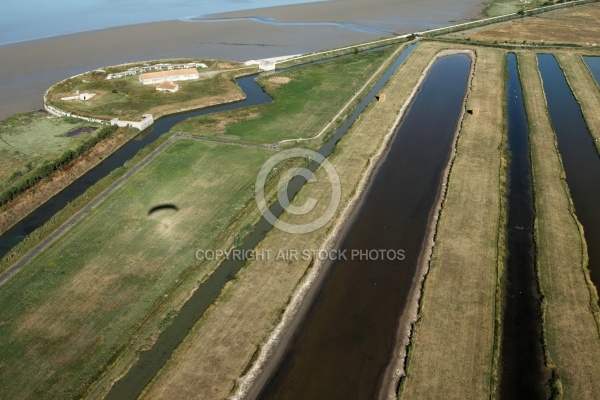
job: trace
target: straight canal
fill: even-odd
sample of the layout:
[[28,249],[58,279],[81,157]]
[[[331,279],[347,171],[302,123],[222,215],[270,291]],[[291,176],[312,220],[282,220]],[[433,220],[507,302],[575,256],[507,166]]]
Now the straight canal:
[[535,247],[533,233],[534,213],[528,124],[515,54],[511,53],[507,56],[507,129],[510,158],[508,174],[507,209],[507,252],[502,333],[500,386],[500,399],[549,399],[546,383],[551,376],[546,368],[542,346],[542,331],[539,304],[540,299],[535,264]]
[[[141,354],[138,360],[122,378],[114,384],[106,399],[136,399],[143,390],[169,358],[172,353],[187,335],[189,331],[200,318],[208,307],[215,302],[224,287],[243,266],[244,261],[232,259],[223,262],[194,293],[184,305],[169,327],[162,332],[153,346]],[[411,44],[403,51],[389,68],[378,80],[370,91],[359,103],[349,118],[345,120],[335,132],[332,138],[322,145],[318,152],[326,157],[332,153],[337,143],[371,102],[412,51],[415,45]],[[239,249],[244,250],[251,250],[257,246],[271,229],[272,225],[263,217],[254,227],[252,232],[245,238]],[[296,176],[288,186],[288,198],[292,200],[306,182],[304,178]],[[283,209],[277,201],[270,208],[271,213],[276,216],[282,215]],[[314,172],[319,167],[318,163],[313,163],[306,168]]]
[[538,63],[550,116],[556,134],[559,150],[566,175],[566,179],[575,208],[576,215],[583,228],[589,259],[589,267],[591,278],[596,288],[600,288],[600,208],[597,203],[600,198],[600,159],[596,150],[593,139],[583,117],[579,104],[575,98],[557,61],[552,54],[539,54]]
[[424,240],[440,188],[464,102],[472,62],[470,56],[458,54],[440,58],[434,63],[399,127],[364,196],[338,246],[349,254],[354,250],[403,250],[404,258],[351,260],[334,262],[329,268],[305,318],[301,323],[277,370],[261,393],[261,399],[357,399],[374,398],[382,384],[382,379],[394,350],[399,319],[406,306]]

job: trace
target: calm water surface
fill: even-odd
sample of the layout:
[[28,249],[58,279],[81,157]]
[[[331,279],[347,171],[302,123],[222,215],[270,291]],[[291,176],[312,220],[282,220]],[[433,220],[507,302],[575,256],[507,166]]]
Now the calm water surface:
[[198,0],[194,1],[176,0],[122,0],[118,1],[110,0],[54,0],[50,1],[30,0],[2,0],[0,4],[2,8],[0,15],[0,45],[8,44],[37,39],[106,28],[159,21],[173,20],[204,15],[265,7],[314,2],[319,0]]
[[370,399],[375,397],[396,343],[397,324],[405,307],[432,209],[436,199],[466,91],[471,59],[463,54],[442,57],[434,64],[399,128],[343,238],[338,247],[351,255],[352,250],[404,250],[405,259],[359,259],[335,262],[330,268],[321,288],[274,375],[259,397],[266,399]]
[[586,56],[583,58],[590,71],[594,77],[598,85],[600,86],[600,57],[596,57]]
[[558,146],[566,174],[567,182],[575,208],[575,212],[578,219],[583,226],[589,259],[589,267],[592,280],[596,287],[600,289],[600,208],[597,203],[600,198],[600,159],[597,153],[594,142],[583,117],[579,104],[574,97],[562,71],[554,56],[549,54],[539,54],[538,59],[539,68],[542,78],[547,102],[552,123],[557,136]]
[[507,122],[508,144],[511,155],[508,173],[507,215],[507,254],[505,284],[505,299],[502,330],[500,392],[500,399],[547,399],[546,383],[550,376],[544,362],[543,350],[541,344],[542,333],[540,323],[539,296],[535,266],[535,246],[533,236],[534,211],[529,148],[529,131],[515,54],[511,53],[508,57],[507,67],[508,73],[506,94],[507,98]]

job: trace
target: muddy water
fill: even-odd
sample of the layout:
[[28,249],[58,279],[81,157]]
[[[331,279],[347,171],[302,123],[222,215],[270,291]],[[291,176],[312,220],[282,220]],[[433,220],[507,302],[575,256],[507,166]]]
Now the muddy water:
[[583,58],[590,71],[594,77],[596,81],[596,82],[600,87],[600,57],[584,56]]
[[394,350],[398,319],[405,308],[433,205],[436,199],[465,96],[471,61],[467,55],[452,55],[440,59],[434,64],[401,124],[365,195],[362,205],[357,209],[348,229],[338,247],[349,255],[354,251],[389,250],[403,252],[405,258],[394,257],[393,252],[381,257],[376,253],[336,262],[329,269],[322,286],[277,370],[259,397],[266,399],[359,399],[374,398],[381,384],[381,380]]
[[505,284],[505,299],[502,329],[500,391],[500,399],[546,399],[550,396],[546,389],[546,383],[550,377],[549,372],[545,366],[541,339],[540,310],[538,304],[540,297],[538,290],[535,266],[535,247],[533,235],[534,212],[531,173],[531,163],[529,153],[529,130],[518,73],[516,55],[510,53],[507,62],[508,75],[507,84],[507,121],[508,145],[511,154],[508,175],[507,209],[507,254]]
[[589,267],[592,280],[598,289],[600,285],[600,208],[597,203],[600,198],[600,159],[596,151],[593,139],[587,127],[579,105],[574,97],[562,71],[553,55],[545,54],[539,54],[538,59],[539,68],[542,78],[549,111],[558,142],[558,148],[561,155],[566,175],[567,182],[575,208],[575,212],[578,219],[583,226],[589,259]]

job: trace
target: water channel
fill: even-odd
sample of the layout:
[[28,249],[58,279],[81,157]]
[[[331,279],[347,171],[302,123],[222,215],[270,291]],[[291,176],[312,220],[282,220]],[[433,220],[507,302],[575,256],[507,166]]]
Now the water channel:
[[48,221],[56,213],[61,210],[70,202],[77,198],[92,186],[116,169],[122,166],[142,149],[170,130],[174,125],[188,118],[256,105],[272,101],[271,97],[255,82],[256,74],[239,78],[236,81],[246,96],[245,100],[233,103],[172,115],[158,119],[152,126],[139,134],[135,139],[128,142],[93,168],[25,217],[0,236],[0,258],[5,255],[28,235]]
[[583,226],[589,259],[589,266],[591,278],[596,287],[600,288],[600,208],[597,203],[600,198],[600,159],[598,155],[591,135],[582,114],[579,104],[575,98],[557,61],[552,54],[539,54],[538,63],[551,119],[556,135],[558,143],[558,147],[566,174],[566,179],[575,208],[575,212],[578,219]]
[[507,254],[505,280],[505,299],[502,328],[500,394],[500,399],[549,399],[546,384],[550,376],[544,363],[539,295],[535,265],[535,247],[533,234],[534,212],[529,145],[529,131],[515,53],[509,53],[507,61],[507,122],[508,144],[511,153],[508,174],[507,211]]
[[[225,260],[194,293],[182,308],[171,324],[158,338],[154,345],[149,350],[142,353],[137,361],[122,379],[115,383],[106,399],[136,399],[143,390],[169,358],[172,353],[209,306],[214,303],[225,284],[233,278],[243,265],[243,261],[235,260]],[[331,154],[336,144],[380,91],[413,49],[415,45],[411,43],[400,55],[396,60],[380,78],[366,96],[362,99],[349,118],[344,121],[331,138],[317,151],[326,157]],[[260,243],[272,227],[269,222],[261,218],[239,248],[245,250],[252,249]],[[295,177],[288,186],[288,198],[293,199],[305,182],[303,178]],[[281,215],[283,210],[278,202],[269,208],[275,216]],[[314,171],[319,166],[314,163],[306,168]]]
[[596,56],[584,56],[583,59],[594,78],[598,86],[600,86],[600,57]]
[[259,396],[263,399],[359,399],[374,398],[382,383],[382,378],[395,347],[398,321],[405,307],[434,205],[440,189],[443,172],[448,162],[451,146],[464,102],[472,59],[466,55],[458,54],[440,58],[434,63],[399,127],[364,196],[338,245],[340,249],[364,251],[375,250],[403,250],[404,258],[385,257],[377,259],[368,257],[338,261],[331,265],[316,296],[285,353],[279,367]]

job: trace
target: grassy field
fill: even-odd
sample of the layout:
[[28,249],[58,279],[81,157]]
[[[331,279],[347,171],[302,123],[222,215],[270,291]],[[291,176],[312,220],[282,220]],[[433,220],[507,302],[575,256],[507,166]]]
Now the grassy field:
[[93,133],[82,134],[70,137],[66,134],[81,127],[90,127],[97,128],[101,125],[79,120],[53,117],[43,112],[30,113],[14,115],[3,122],[0,126],[0,191],[4,190],[12,183],[19,179],[26,178],[27,174],[46,161],[50,161],[68,151],[76,148],[79,144]]
[[328,62],[261,77],[258,81],[275,100],[273,103],[220,114],[189,119],[175,126],[172,130],[204,136],[218,137],[225,139],[269,143],[292,138],[308,138],[317,135],[320,131],[354,94],[360,89],[393,50],[389,48],[356,56],[342,58]]
[[537,249],[537,264],[541,291],[543,296],[544,326],[548,361],[556,376],[555,389],[567,399],[596,399],[600,390],[600,383],[597,378],[600,374],[600,340],[598,326],[590,307],[598,300],[590,296],[589,281],[586,272],[586,259],[585,244],[573,208],[554,134],[547,110],[541,82],[534,53],[519,53],[519,66],[530,127],[532,164],[536,213],[535,230]]
[[[210,67],[206,69],[198,69],[202,78],[195,80],[178,82],[180,90],[176,93],[160,92],[155,89],[155,85],[144,85],[139,82],[139,76],[130,76],[118,79],[106,80],[106,73],[94,71],[67,80],[56,85],[49,91],[48,98],[50,104],[62,110],[86,116],[104,119],[110,119],[118,117],[124,120],[140,120],[143,114],[150,113],[156,118],[163,115],[189,109],[202,107],[242,99],[243,95],[239,87],[235,84],[234,77],[243,71],[227,71],[244,67],[242,63],[203,61]],[[85,101],[76,100],[66,101],[60,101],[61,97],[72,95],[75,90],[97,94],[92,99]],[[256,70],[248,66],[246,73]],[[115,72],[116,68],[111,68],[110,72]]]
[[597,27],[600,16],[600,4],[594,3],[545,13],[517,20],[496,24],[448,35],[446,37],[464,39],[469,38],[473,40],[503,43],[503,42],[516,43],[541,44],[557,43],[566,44],[590,45],[594,43],[600,47],[600,31]]
[[[301,260],[290,262],[272,260],[268,262],[250,262],[236,277],[232,284],[225,288],[216,304],[193,329],[188,337],[175,352],[171,360],[161,371],[145,392],[144,398],[190,397],[211,399],[224,398],[235,388],[237,379],[244,374],[279,321],[294,292],[315,267],[311,262]],[[439,49],[436,45],[425,43],[417,47],[385,88],[386,101],[373,103],[339,144],[330,159],[339,174],[342,185],[342,202],[337,212],[344,209],[356,192],[370,159],[380,148],[383,138],[393,125],[397,114],[408,97],[426,66]],[[333,222],[310,234],[295,235],[277,231],[270,232],[258,248],[276,251],[280,249],[318,249],[333,229]],[[309,197],[318,200],[314,216],[329,202],[330,188],[327,179],[319,169],[317,181],[303,188],[297,201],[300,205]],[[307,217],[286,215],[290,222],[300,223],[311,219],[312,213]]]
[[571,52],[554,52],[556,57],[576,98],[581,106],[583,115],[589,129],[595,141],[596,149],[600,155],[600,113],[597,111],[600,110],[600,94],[597,83],[587,67],[580,54]]
[[501,262],[499,252],[504,243],[498,238],[504,228],[502,202],[504,179],[504,87],[503,52],[491,49],[475,48],[477,57],[471,91],[468,95],[466,108],[481,110],[477,116],[466,115],[460,130],[456,155],[449,179],[447,192],[439,220],[430,268],[424,283],[424,290],[421,301],[420,318],[414,330],[406,374],[400,392],[400,399],[432,398],[473,399],[490,398],[492,391],[497,276]]
[[491,17],[515,13],[519,12],[519,11],[533,8],[538,7],[545,3],[545,0],[533,0],[525,2],[518,0],[496,0],[491,2],[485,7],[484,12],[485,16]]
[[[269,151],[185,140],[174,143],[30,263],[3,285],[0,294],[0,383],[3,398],[50,398],[79,397],[98,373],[138,336],[146,339],[161,326],[160,315],[164,316],[184,298],[197,283],[215,265],[195,261],[194,256],[196,248],[227,247],[237,232],[249,221],[247,217],[237,218],[253,194],[252,186],[259,168],[273,153]],[[162,211],[149,215],[150,207],[169,202],[179,208],[178,212]],[[173,290],[183,284],[179,282],[189,281],[183,292]]]

